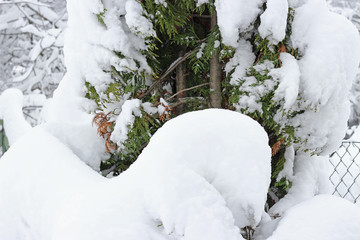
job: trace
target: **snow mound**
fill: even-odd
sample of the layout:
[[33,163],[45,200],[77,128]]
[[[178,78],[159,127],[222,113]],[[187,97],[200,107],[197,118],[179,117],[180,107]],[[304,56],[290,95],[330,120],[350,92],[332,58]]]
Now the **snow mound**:
[[310,199],[316,195],[325,194],[329,194],[333,193],[333,186],[329,180],[329,177],[333,170],[329,162],[329,158],[324,156],[313,156],[309,153],[300,153],[296,156],[296,160],[292,166],[292,170],[296,173],[288,179],[292,179],[292,186],[289,190],[287,194],[274,205],[270,208],[269,213],[271,215],[282,215],[286,210],[299,203]]
[[34,240],[51,239],[52,234],[51,230],[54,225],[55,217],[61,209],[65,199],[76,195],[88,187],[102,181],[102,177],[85,165],[73,154],[71,150],[64,145],[57,139],[40,127],[35,127],[15,143],[3,156],[0,161],[0,239],[20,239]]
[[222,240],[242,240],[238,227],[250,225],[254,227],[258,224],[263,213],[267,191],[270,181],[270,161],[271,151],[267,144],[268,140],[267,135],[260,125],[248,117],[235,112],[213,109],[185,114],[166,123],[153,137],[138,159],[128,170],[117,177],[110,179],[103,178],[88,167],[61,141],[49,133],[50,126],[35,128],[14,144],[0,160],[0,239],[39,240],[52,239],[83,240],[108,240],[117,239],[136,240],[143,239]]
[[[255,240],[261,240],[265,239],[270,240],[283,240],[287,239],[298,240],[310,239],[323,240],[337,240],[341,239],[354,240],[360,239],[360,230],[359,226],[360,218],[360,208],[349,202],[341,198],[329,195],[319,195],[309,200],[295,206],[286,211],[284,215],[280,218],[268,223],[263,226],[263,232]],[[275,231],[267,238],[265,229],[268,227],[276,227]]]
[[9,144],[12,145],[23,135],[31,129],[30,125],[25,119],[22,111],[23,103],[23,95],[21,91],[17,89],[8,89],[2,93],[0,97],[0,119],[4,119],[4,125],[5,131],[9,141]]
[[[149,182],[153,186],[144,190],[149,193],[164,182],[169,182],[171,178],[172,183],[163,189],[158,188],[159,194],[166,194],[168,203],[173,200],[174,207],[183,205],[192,198],[197,202],[204,201],[203,206],[209,205],[210,200],[221,195],[234,216],[237,227],[250,226],[256,227],[262,215],[270,181],[270,151],[267,134],[258,123],[246,116],[232,111],[216,109],[209,109],[185,114],[166,123],[153,137],[148,146],[139,157],[138,161],[130,168],[131,172],[139,168],[147,172],[151,169]],[[179,212],[163,212],[163,218],[174,218],[170,220],[176,222],[174,216],[185,213],[185,209]],[[157,207],[164,207],[163,199],[156,194],[150,201],[158,202]],[[191,185],[195,192],[187,191],[187,184]],[[199,197],[198,192],[204,192]],[[165,209],[159,209],[159,213]]]

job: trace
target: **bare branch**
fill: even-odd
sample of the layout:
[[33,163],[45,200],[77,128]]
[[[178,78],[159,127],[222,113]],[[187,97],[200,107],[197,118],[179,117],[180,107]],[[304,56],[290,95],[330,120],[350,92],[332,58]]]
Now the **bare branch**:
[[195,14],[191,14],[192,17],[203,18],[211,18],[211,15],[205,15]]
[[186,104],[190,102],[192,102],[196,100],[197,101],[203,104],[208,104],[206,100],[202,98],[182,98],[180,99],[176,102],[172,104],[169,105],[170,108],[173,109],[181,105]]
[[[39,16],[43,19],[47,21],[51,24],[53,25],[53,24],[52,20],[49,19],[40,13],[40,12],[28,5],[27,5],[29,8],[30,9]],[[45,25],[44,23],[43,25]]]
[[[26,13],[22,7],[17,4],[16,5],[16,6],[24,15],[29,21],[36,24],[41,25],[41,23],[39,23],[39,21],[33,18]],[[35,25],[34,25],[35,27],[37,26]]]
[[188,88],[182,90],[173,95],[166,99],[166,101],[168,101],[178,95],[182,93],[183,92],[184,92],[194,89],[204,86],[209,85],[209,83],[205,83],[201,84]]
[[33,70],[35,65],[33,64],[31,64],[31,65],[23,75],[16,77],[12,79],[11,80],[10,82],[14,83],[14,82],[16,83],[25,81],[30,75],[32,71]]
[[31,34],[33,33],[25,32],[16,32],[12,33],[0,33],[1,36],[7,36],[18,35]]
[[5,1],[0,1],[0,5],[13,4],[23,4],[21,3],[31,4],[44,7],[50,7],[49,5],[37,2],[27,1],[10,1],[12,2],[8,1],[4,2]]
[[67,10],[65,8],[60,15],[59,13],[59,17],[52,23],[56,26],[57,23],[67,14]]
[[193,51],[190,51],[182,57],[177,59],[176,61],[172,63],[166,72],[157,80],[155,82],[140,98],[141,99],[150,94],[154,88],[158,86],[171,72],[175,70],[177,66],[183,62],[192,55]]

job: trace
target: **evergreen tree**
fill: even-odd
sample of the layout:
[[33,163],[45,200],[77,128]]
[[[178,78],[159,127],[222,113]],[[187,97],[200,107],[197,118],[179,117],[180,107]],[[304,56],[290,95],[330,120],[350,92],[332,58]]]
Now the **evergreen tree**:
[[[239,1],[232,7],[222,0],[214,1],[186,0],[128,0],[119,2],[104,1],[93,13],[92,17],[97,20],[97,27],[102,29],[101,43],[107,51],[99,65],[101,71],[96,71],[102,78],[85,75],[86,97],[96,103],[94,123],[98,128],[99,134],[104,137],[107,149],[112,155],[102,166],[103,173],[107,174],[111,172],[117,174],[126,169],[138,156],[149,141],[153,133],[169,119],[185,112],[213,107],[231,109],[248,115],[259,122],[269,134],[269,143],[273,151],[272,165],[271,204],[285,195],[292,184],[292,172],[283,168],[285,164],[292,170],[294,162],[317,155],[326,154],[338,143],[335,136],[343,134],[338,128],[329,133],[333,123],[328,123],[326,131],[312,135],[311,131],[322,124],[320,120],[314,122],[314,118],[328,114],[330,102],[339,101],[326,94],[318,96],[310,89],[308,77],[299,78],[303,71],[308,71],[309,67],[301,61],[312,57],[309,49],[304,47],[308,43],[300,38],[300,30],[294,33],[294,27],[298,26],[300,20],[294,21],[297,9],[301,9],[302,3],[289,4],[287,0],[279,1]],[[321,0],[314,4],[314,9],[323,7]],[[320,81],[328,81],[326,76],[319,76]],[[335,87],[327,90],[331,92],[339,91]],[[317,47],[325,53],[327,47]],[[342,123],[342,118],[337,121]]]

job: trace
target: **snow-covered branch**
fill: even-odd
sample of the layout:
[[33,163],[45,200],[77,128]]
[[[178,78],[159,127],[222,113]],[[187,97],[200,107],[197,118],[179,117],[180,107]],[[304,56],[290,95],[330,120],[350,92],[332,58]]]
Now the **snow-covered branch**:
[[56,85],[60,80],[65,72],[64,61],[62,56],[63,48],[63,30],[66,20],[66,13],[65,4],[55,1],[50,5],[41,3],[40,1],[0,1],[0,20],[6,23],[0,30],[0,40],[2,43],[0,47],[1,54],[0,59],[0,81],[6,83],[2,86],[13,87],[18,87],[29,94],[35,85],[40,87],[41,91],[50,97],[54,89],[52,85]]
[[32,1],[0,1],[0,5],[18,4],[30,4],[43,7],[51,7],[48,5],[43,3]]

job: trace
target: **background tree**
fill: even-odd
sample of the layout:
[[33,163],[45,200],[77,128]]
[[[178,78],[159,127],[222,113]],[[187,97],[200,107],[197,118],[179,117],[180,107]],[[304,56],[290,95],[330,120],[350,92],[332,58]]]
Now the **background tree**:
[[65,67],[63,54],[64,36],[64,31],[67,20],[66,1],[57,0],[53,1],[45,0],[34,0],[30,1],[0,1],[0,93],[9,88],[19,88],[26,96],[24,100],[24,113],[27,119],[33,126],[38,124],[41,109],[46,99],[52,97],[54,91],[63,77],[65,72]]
[[26,93],[30,93],[36,89],[48,96],[52,96],[52,93],[61,79],[65,71],[63,60],[63,31],[66,25],[67,15],[65,1],[51,1],[44,0],[40,1],[0,1],[0,18],[2,24],[0,30],[1,53],[0,60],[0,71],[1,91],[7,88],[14,87],[18,88]]

